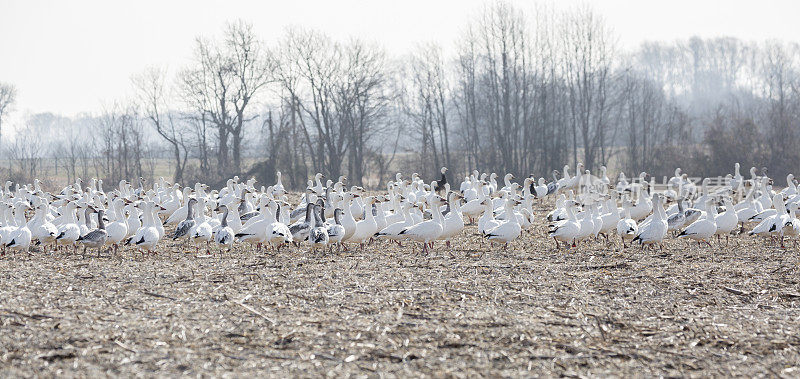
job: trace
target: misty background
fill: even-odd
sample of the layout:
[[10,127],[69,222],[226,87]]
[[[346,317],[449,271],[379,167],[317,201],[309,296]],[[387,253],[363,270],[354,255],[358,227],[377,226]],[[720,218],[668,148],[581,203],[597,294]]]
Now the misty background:
[[[676,166],[697,177],[730,174],[734,164],[769,168],[771,177],[797,171],[800,136],[800,47],[787,18],[798,6],[775,3],[752,11],[752,25],[741,17],[727,18],[731,3],[687,2],[667,12],[618,1],[561,4],[500,1],[442,5],[417,4],[415,11],[359,2],[314,12],[306,19],[281,22],[281,12],[265,12],[265,18],[246,12],[239,18],[222,11],[225,21],[204,24],[201,32],[181,27],[192,12],[170,19],[183,11],[178,6],[135,26],[103,19],[103,11],[125,13],[126,9],[103,10],[95,23],[66,26],[80,30],[85,39],[60,42],[62,29],[45,21],[34,25],[36,34],[5,30],[16,25],[2,22],[2,57],[0,85],[0,171],[9,179],[26,183],[36,178],[56,186],[79,177],[98,177],[110,182],[162,176],[189,186],[197,181],[216,185],[235,175],[256,177],[262,184],[273,184],[275,171],[283,171],[287,188],[303,188],[308,177],[319,171],[334,179],[345,174],[350,183],[378,187],[396,171],[417,172],[429,181],[437,178],[440,166],[447,166],[454,181],[472,170],[551,178],[552,170],[582,162],[595,173],[604,164],[614,173],[670,175]],[[123,65],[124,75],[104,68],[103,55],[123,54],[118,49],[134,49],[139,60]],[[383,19],[363,13],[364,19],[341,24],[330,22],[350,7],[376,7]],[[121,27],[138,43],[94,41],[88,37],[104,34]],[[182,49],[146,49],[146,37],[180,40]],[[58,87],[63,91],[35,96],[9,72],[35,78],[38,94]],[[63,67],[91,67],[99,84],[73,77]],[[13,2],[0,7],[1,21],[31,10]],[[56,50],[44,63],[36,55],[12,54],[15,49]],[[744,29],[744,35],[730,36],[714,32],[714,24],[725,30]],[[316,5],[301,2],[298,9],[281,11],[299,15]],[[686,34],[674,37],[662,31],[671,28]],[[723,19],[714,21],[698,16],[712,14]],[[85,94],[107,91],[95,100]],[[269,32],[260,32],[262,23],[270,23]],[[627,9],[630,22],[618,16]],[[770,29],[775,35],[750,32]],[[49,37],[62,43],[43,44]],[[747,3],[738,6],[747,15]]]

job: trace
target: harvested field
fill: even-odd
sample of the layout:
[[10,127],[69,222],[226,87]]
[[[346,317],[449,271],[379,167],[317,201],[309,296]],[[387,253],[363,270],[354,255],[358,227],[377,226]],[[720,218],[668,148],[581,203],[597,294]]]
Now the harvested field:
[[797,248],[773,248],[763,240],[745,236],[733,237],[730,247],[698,248],[670,238],[663,252],[607,248],[604,242],[593,242],[575,252],[555,251],[553,241],[544,239],[542,223],[535,234],[525,234],[507,251],[487,246],[469,226],[450,251],[440,244],[428,257],[385,243],[370,245],[365,251],[315,255],[295,249],[258,255],[244,246],[206,258],[167,244],[157,256],[144,256],[129,249],[114,257],[88,257],[60,251],[10,254],[0,258],[0,375],[4,376],[102,375],[149,376],[202,375],[339,376],[469,376],[480,375],[503,376],[732,376],[800,376],[800,291]]

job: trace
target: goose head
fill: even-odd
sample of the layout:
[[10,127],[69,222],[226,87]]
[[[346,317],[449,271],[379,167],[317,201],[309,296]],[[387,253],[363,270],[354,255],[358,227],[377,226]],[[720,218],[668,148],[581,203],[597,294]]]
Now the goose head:
[[438,206],[441,206],[447,204],[447,201],[443,198],[440,196],[436,195],[426,200],[430,207]]
[[445,175],[448,169],[445,167],[443,167],[440,169],[440,173],[443,175]]

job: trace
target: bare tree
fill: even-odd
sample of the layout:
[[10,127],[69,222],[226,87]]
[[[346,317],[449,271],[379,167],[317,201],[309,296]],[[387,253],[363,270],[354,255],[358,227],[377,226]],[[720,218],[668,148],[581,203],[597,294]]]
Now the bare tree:
[[180,76],[181,89],[187,104],[196,114],[196,119],[207,120],[213,123],[217,130],[217,163],[220,175],[224,176],[241,171],[242,146],[245,124],[254,117],[249,113],[250,105],[271,79],[274,61],[255,35],[250,24],[240,21],[227,24],[222,42],[198,38],[194,54],[195,64],[182,72]]
[[610,106],[608,93],[612,79],[613,38],[601,17],[586,5],[565,14],[562,23],[562,47],[563,59],[562,74],[569,89],[570,118],[569,122],[572,136],[572,154],[574,162],[578,160],[577,154],[578,146],[583,148],[583,162],[589,170],[594,167],[599,151],[607,142],[608,120]]
[[432,44],[420,46],[410,58],[405,76],[409,77],[408,90],[403,102],[404,108],[420,137],[418,153],[422,161],[433,162],[433,165],[424,165],[423,173],[429,176],[438,174],[439,167],[443,165],[452,168],[448,122],[449,90],[444,63],[440,47]]
[[166,71],[152,66],[140,74],[133,77],[132,82],[138,93],[140,105],[144,116],[151,124],[162,138],[170,145],[175,163],[175,169],[173,177],[174,182],[182,182],[183,174],[187,161],[187,149],[185,141],[186,129],[169,109],[165,87]]
[[14,104],[16,100],[16,87],[10,84],[0,82],[0,141],[2,141],[2,126],[3,118],[11,111]]

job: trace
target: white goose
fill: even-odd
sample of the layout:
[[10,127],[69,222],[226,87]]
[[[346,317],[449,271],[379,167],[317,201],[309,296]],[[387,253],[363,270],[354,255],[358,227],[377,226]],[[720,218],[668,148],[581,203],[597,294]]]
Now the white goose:
[[628,199],[623,200],[624,218],[621,218],[617,223],[616,227],[617,233],[620,237],[622,241],[623,248],[626,248],[625,241],[634,239],[638,233],[638,226],[635,220],[631,219],[630,210],[631,205]]
[[445,200],[439,196],[434,196],[428,201],[432,211],[433,217],[431,220],[424,221],[410,227],[405,228],[400,234],[406,236],[411,240],[423,243],[423,253],[427,253],[429,249],[429,244],[432,244],[441,234],[443,230],[442,224],[443,220],[443,217],[440,211],[440,206],[446,204]]
[[394,223],[388,225],[376,234],[376,238],[381,239],[388,239],[396,242],[402,247],[401,241],[407,237],[399,235],[404,229],[413,225],[416,223],[412,218],[409,211],[413,205],[405,201],[400,204],[400,209],[403,219]]
[[494,213],[491,199],[485,198],[482,203],[484,210],[483,215],[479,218],[478,223],[478,232],[481,234],[485,234],[487,231],[492,229],[500,224],[494,217]]
[[58,227],[59,233],[55,240],[58,245],[72,245],[74,249],[77,240],[81,235],[79,226],[78,226],[76,213],[77,209],[77,205],[73,202],[69,202],[64,206],[65,212],[64,216],[66,216],[63,223]]
[[[348,241],[351,241],[360,244],[361,249],[363,249],[365,243],[378,232],[378,226],[373,212],[366,212],[365,219],[358,221],[355,226],[355,231]],[[373,195],[365,199],[364,203],[365,207],[370,207],[378,201]]]
[[111,221],[106,228],[107,236],[107,242],[113,245],[115,253],[118,251],[118,245],[128,236],[128,225],[125,216],[125,201],[121,198],[116,198],[112,203],[110,208],[111,212]]
[[551,237],[556,241],[556,249],[559,249],[559,242],[564,242],[568,248],[571,244],[575,248],[575,238],[580,232],[581,227],[579,222],[576,220],[573,208],[576,203],[570,200],[564,203],[566,218],[558,222],[548,234]]
[[667,233],[668,227],[665,212],[663,206],[663,200],[660,196],[656,196],[656,201],[653,207],[657,215],[648,225],[640,230],[638,235],[631,241],[633,242],[640,241],[642,248],[646,245],[652,245],[658,243],[661,249],[663,250],[662,242]]
[[[692,223],[678,235],[678,238],[688,238],[697,241],[698,245],[703,241],[711,247],[709,240],[711,238],[715,235],[717,228],[716,224],[714,221],[714,212],[705,212],[700,218]],[[714,209],[713,204],[708,209]]]
[[[504,243],[504,250],[508,248],[508,243],[518,238],[521,232],[521,227],[516,217],[509,217],[499,225],[483,233],[483,236],[491,241],[496,241]],[[513,207],[521,203],[513,199],[510,198],[506,200],[505,209],[505,213],[509,215],[513,214]]]
[[8,248],[16,250],[27,250],[30,248],[32,239],[31,235],[31,231],[27,225],[25,215],[25,211],[31,209],[28,205],[26,201],[19,201],[14,204],[14,211],[16,224],[19,225],[9,236],[9,241],[4,245]]
[[463,219],[460,207],[460,203],[462,196],[454,192],[450,192],[448,197],[449,201],[448,202],[450,209],[446,216],[444,216],[442,224],[443,230],[441,234],[438,238],[440,240],[444,240],[447,248],[450,248],[452,238],[460,234],[465,225]]
[[[771,215],[767,216],[752,229],[748,234],[751,235],[771,235],[776,233],[780,230],[783,230],[777,225],[780,223],[781,217],[786,214],[786,209],[783,203],[782,195],[776,193],[771,201],[776,207]],[[767,212],[766,209],[762,214]]]
[[151,253],[160,239],[161,235],[156,225],[156,221],[154,217],[155,205],[152,201],[148,201],[143,204],[143,215],[144,221],[142,226],[128,242],[134,244],[140,251]]

